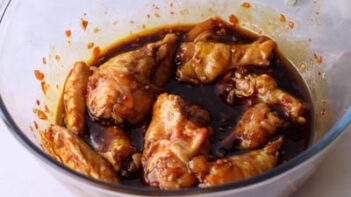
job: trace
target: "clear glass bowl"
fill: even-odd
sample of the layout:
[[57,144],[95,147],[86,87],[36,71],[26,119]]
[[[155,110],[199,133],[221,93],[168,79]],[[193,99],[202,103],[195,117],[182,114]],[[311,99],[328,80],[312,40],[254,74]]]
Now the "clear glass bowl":
[[[296,190],[314,171],[323,157],[337,140],[351,120],[351,111],[349,107],[351,103],[351,63],[351,15],[347,13],[351,3],[346,0],[326,1],[301,1],[295,6],[286,6],[283,1],[263,0],[252,2],[250,8],[241,7],[242,1],[228,0],[183,1],[177,0],[170,1],[144,0],[125,1],[119,0],[74,0],[49,1],[33,0],[3,0],[0,6],[1,19],[0,28],[0,105],[2,117],[16,138],[43,163],[47,170],[49,170],[73,192],[86,196],[154,195],[200,195],[205,193],[210,196],[227,196],[231,195],[252,196],[285,196]],[[157,189],[106,183],[78,174],[47,156],[40,147],[38,132],[33,125],[33,121],[37,122],[40,130],[45,129],[48,124],[54,122],[55,111],[65,77],[74,61],[87,59],[93,51],[86,46],[93,41],[95,46],[105,47],[114,41],[144,29],[170,24],[200,22],[210,17],[219,16],[226,20],[231,13],[238,17],[242,26],[256,32],[261,32],[275,39],[284,55],[289,58],[306,81],[312,94],[315,110],[315,133],[312,144],[307,150],[288,162],[266,173],[246,180],[205,189],[192,188],[175,191],[161,191]],[[45,82],[49,85],[46,95],[43,95],[40,82],[34,77],[33,70],[40,70],[45,73]],[[50,110],[47,120],[39,120],[33,109],[44,109],[46,104]],[[82,19],[88,20],[88,25],[85,31],[80,25]],[[65,30],[69,30],[73,33],[70,38],[65,37]],[[322,59],[322,64],[316,61],[320,55]],[[283,13],[287,21],[282,20]],[[35,104],[38,98],[40,105]]]

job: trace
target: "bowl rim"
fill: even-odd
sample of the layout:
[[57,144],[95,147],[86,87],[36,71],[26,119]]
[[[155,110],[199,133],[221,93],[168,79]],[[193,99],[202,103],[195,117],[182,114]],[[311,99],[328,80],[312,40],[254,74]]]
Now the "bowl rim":
[[[165,195],[169,196],[174,195],[191,195],[207,193],[222,192],[234,189],[242,188],[263,182],[279,175],[287,172],[300,165],[305,161],[309,160],[323,150],[335,140],[345,129],[351,122],[351,107],[349,107],[338,122],[322,137],[320,141],[310,147],[286,163],[276,167],[269,171],[242,181],[229,183],[208,188],[188,188],[177,190],[163,190],[152,188],[142,188],[132,185],[124,185],[116,183],[111,183],[98,180],[79,173],[69,168],[53,159],[29,139],[16,124],[7,109],[3,101],[1,93],[0,94],[0,114],[1,118],[14,136],[26,149],[32,153],[42,161],[49,166],[73,179],[76,178],[86,184],[90,184],[107,190],[126,194],[141,195]],[[0,6],[0,25],[1,27],[5,14],[13,0],[3,0]]]

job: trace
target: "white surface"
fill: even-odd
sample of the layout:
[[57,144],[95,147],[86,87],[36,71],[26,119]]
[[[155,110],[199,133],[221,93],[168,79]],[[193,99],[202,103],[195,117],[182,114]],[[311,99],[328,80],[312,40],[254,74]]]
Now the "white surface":
[[[12,135],[2,121],[0,121],[0,153],[1,157],[0,164],[0,197],[20,197],[24,196],[29,197],[39,197],[43,196],[60,197],[69,197],[74,196],[67,190],[47,172],[41,166],[35,157],[22,146]],[[351,160],[348,156],[351,145],[348,140],[351,140],[351,132],[347,132],[332,151],[331,151],[320,168],[315,174],[293,197],[302,197],[306,196],[313,197],[327,197],[334,196],[338,197],[347,196],[351,193],[351,189],[349,186],[351,182],[351,172],[348,167],[351,166]]]

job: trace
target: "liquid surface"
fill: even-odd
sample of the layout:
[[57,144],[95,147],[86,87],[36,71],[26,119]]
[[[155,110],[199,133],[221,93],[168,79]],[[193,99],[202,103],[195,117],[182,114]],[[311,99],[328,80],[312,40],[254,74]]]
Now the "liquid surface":
[[[307,118],[307,124],[291,124],[289,127],[279,130],[278,135],[285,135],[285,141],[281,152],[279,164],[284,163],[299,154],[307,148],[312,137],[313,124],[312,110],[313,112],[312,104],[308,90],[303,80],[292,65],[279,53],[275,50],[271,63],[271,68],[263,70],[254,69],[250,72],[262,73],[266,73],[272,76],[277,82],[279,87],[300,99],[307,104],[308,108],[303,116]],[[242,105],[231,106],[223,102],[216,90],[216,80],[211,84],[204,86],[196,86],[178,82],[173,75],[164,88],[164,91],[181,96],[187,101],[201,106],[210,112],[211,118],[211,126],[214,131],[214,135],[211,140],[212,148],[212,155],[213,159],[218,157],[218,149],[216,144],[227,135],[230,130],[233,129],[240,118],[242,113],[250,106],[250,102],[244,100]],[[92,66],[98,66],[110,58],[120,53],[136,49],[148,43],[162,39],[166,33],[173,32],[183,37],[185,32],[193,26],[183,26],[178,26],[161,28],[151,34],[125,40],[114,45],[107,50],[104,55],[93,61]],[[88,129],[83,139],[97,150],[105,150],[109,143],[109,135],[104,132],[104,125],[113,125],[113,122],[102,122],[94,121],[87,113],[86,118],[86,125]],[[151,119],[151,111],[147,119],[139,125],[119,125],[127,132],[129,132],[133,144],[139,152],[143,151],[143,139],[148,125]],[[235,31],[228,29],[229,34],[221,38],[221,42],[251,43],[256,36],[243,30]],[[121,178],[122,184],[144,185],[141,180],[141,174],[137,174],[131,178]],[[243,153],[234,149],[228,152],[224,152],[222,156],[227,155],[233,155]],[[174,62],[176,67],[178,63]]]

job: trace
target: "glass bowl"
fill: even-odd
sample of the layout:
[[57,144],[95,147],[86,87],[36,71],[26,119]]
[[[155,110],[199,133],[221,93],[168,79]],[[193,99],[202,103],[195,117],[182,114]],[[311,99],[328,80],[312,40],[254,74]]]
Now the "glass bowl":
[[[243,1],[227,0],[182,1],[140,0],[129,1],[115,0],[74,0],[49,1],[33,0],[3,0],[0,6],[1,19],[0,28],[0,105],[2,118],[19,142],[40,160],[45,169],[49,171],[73,192],[86,196],[175,195],[189,195],[230,196],[234,195],[247,196],[287,196],[296,190],[314,171],[325,155],[345,130],[351,119],[351,111],[349,107],[351,103],[351,65],[351,15],[347,13],[351,3],[347,0],[325,1],[300,1],[294,6],[287,6],[283,1],[267,0],[249,1],[250,7],[242,6]],[[50,158],[40,147],[38,131],[43,130],[51,123],[55,122],[56,109],[62,90],[62,85],[68,72],[74,61],[87,60],[93,50],[86,46],[91,43],[102,48],[106,47],[116,40],[146,29],[169,24],[199,22],[211,17],[217,16],[227,19],[232,14],[236,15],[242,27],[271,36],[278,44],[281,51],[296,67],[307,83],[314,102],[315,128],[312,144],[308,149],[291,160],[261,175],[245,180],[204,189],[192,188],[175,191],[163,191],[151,188],[105,183],[77,173]],[[45,75],[44,81],[39,81],[34,76],[34,70],[41,70]],[[88,21],[87,30],[81,27],[82,19]],[[47,117],[38,116],[38,110],[46,111]],[[72,36],[66,35],[69,30]]]

